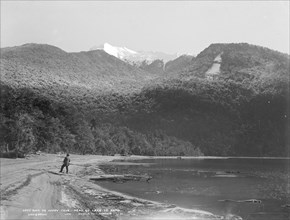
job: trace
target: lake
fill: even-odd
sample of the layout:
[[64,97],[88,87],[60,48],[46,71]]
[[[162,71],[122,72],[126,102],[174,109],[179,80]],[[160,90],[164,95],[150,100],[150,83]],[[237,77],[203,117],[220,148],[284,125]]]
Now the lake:
[[180,159],[150,159],[134,161],[131,164],[119,162],[115,164],[100,166],[106,173],[115,174],[128,174],[149,175],[153,177],[148,183],[145,181],[130,181],[123,183],[116,183],[107,181],[103,182],[97,182],[103,187],[141,198],[177,205],[184,208],[204,210],[216,214],[225,216],[231,214],[240,216],[244,219],[251,220],[286,220],[290,219],[290,181],[289,177],[290,163],[290,159],[252,159],[248,158]]

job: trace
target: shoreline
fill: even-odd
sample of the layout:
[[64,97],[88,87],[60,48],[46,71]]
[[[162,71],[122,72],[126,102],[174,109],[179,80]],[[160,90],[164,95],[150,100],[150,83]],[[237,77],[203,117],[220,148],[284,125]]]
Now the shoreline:
[[[163,218],[168,219],[192,219],[197,217],[200,219],[221,219],[220,217],[208,212],[200,210],[186,209],[170,204],[166,204],[150,200],[142,199],[119,192],[110,190],[102,187],[96,182],[89,180],[90,176],[101,175],[105,173],[99,168],[99,164],[105,164],[117,159],[125,159],[121,156],[76,155],[71,155],[71,159],[72,163],[69,167],[69,174],[60,174],[58,173],[63,157],[55,154],[42,154],[40,155],[34,155],[25,159],[1,159],[1,203],[0,207],[1,215],[1,219],[74,219],[141,219],[147,220]],[[130,159],[144,159],[149,157],[132,156]]]
[[254,157],[240,156],[242,157],[236,156],[146,156],[132,155],[130,156],[120,156],[121,158],[130,160],[130,159],[134,160],[153,159],[191,159],[271,159],[276,160],[274,159],[283,160],[290,160],[290,157]]
[[[128,195],[124,193],[108,189],[104,186],[100,186],[97,181],[89,180],[93,176],[101,176],[106,174],[100,167],[100,165],[132,164],[137,165],[133,161],[147,159],[180,159],[178,156],[141,156],[135,155],[127,156],[71,155],[71,159],[72,163],[69,167],[69,174],[58,174],[64,155],[50,154],[42,154],[38,155],[32,155],[23,159],[11,159],[1,158],[1,203],[0,207],[1,219],[5,220],[10,219],[91,219],[149,220],[163,218],[168,219],[220,219],[226,218],[206,211],[195,209],[187,209],[174,205]],[[250,159],[290,159],[290,158],[272,158],[268,157],[264,158],[248,157],[220,157],[204,156],[202,157],[181,157],[181,159],[227,159],[233,158]],[[227,219],[241,219],[237,216],[232,216]],[[46,213],[42,213],[41,210],[46,210]]]
[[[164,203],[148,199],[145,199],[134,196],[129,195],[118,191],[112,190],[100,185],[95,181],[92,181],[88,180],[99,187],[98,188],[114,195],[119,196],[124,199],[123,201],[130,205],[130,200],[138,207],[138,203],[144,204],[148,205],[147,209],[147,213],[144,217],[144,210],[142,210],[142,214],[140,216],[136,217],[126,215],[116,219],[133,219],[143,220],[160,219],[158,218],[165,219],[175,219],[177,218],[181,220],[196,219],[197,216],[201,220],[205,218],[208,219],[222,219],[223,217],[214,214],[207,211],[196,209],[190,209],[177,206],[173,204]],[[102,170],[102,175],[107,175],[98,165],[106,165],[112,163],[116,165],[114,156],[111,160],[97,164],[98,169]],[[140,156],[134,155],[130,156],[130,160],[148,159],[148,156]],[[136,163],[125,163],[126,164],[132,164],[136,165]],[[125,158],[121,155],[121,159]],[[232,216],[234,220],[236,216]],[[177,158],[172,157],[173,160]],[[119,158],[115,160],[119,160]]]

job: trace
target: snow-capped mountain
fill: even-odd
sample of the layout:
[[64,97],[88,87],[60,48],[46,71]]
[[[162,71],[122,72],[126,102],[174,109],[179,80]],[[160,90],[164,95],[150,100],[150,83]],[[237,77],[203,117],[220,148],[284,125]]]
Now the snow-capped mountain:
[[137,54],[138,54],[138,52],[131,50],[125,47],[116,47],[111,45],[107,43],[104,43],[104,44],[98,47],[94,47],[89,50],[103,50],[107,53],[118,58],[123,60],[127,57],[133,56]]
[[170,60],[176,59],[178,57],[177,54],[167,54],[160,52],[156,52],[136,51],[132,50],[125,47],[121,47],[113,46],[107,43],[106,43],[102,45],[97,47],[96,46],[91,48],[90,50],[103,50],[107,53],[129,63],[136,65],[140,64],[145,61],[147,63],[151,63],[155,60],[163,60],[164,64]]

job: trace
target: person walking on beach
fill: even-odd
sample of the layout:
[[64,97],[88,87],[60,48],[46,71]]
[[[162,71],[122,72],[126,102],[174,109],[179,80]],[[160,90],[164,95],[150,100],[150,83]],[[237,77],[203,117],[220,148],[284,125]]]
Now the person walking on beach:
[[68,173],[68,168],[70,161],[69,154],[67,154],[63,161],[63,166],[62,164],[60,172],[63,172],[63,168],[66,167],[66,173]]

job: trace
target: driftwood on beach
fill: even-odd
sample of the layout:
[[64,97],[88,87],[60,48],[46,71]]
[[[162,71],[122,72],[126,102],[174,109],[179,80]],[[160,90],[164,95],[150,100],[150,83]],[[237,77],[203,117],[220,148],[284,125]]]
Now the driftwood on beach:
[[89,178],[91,179],[89,180],[100,181],[109,181],[118,182],[135,181],[144,181],[148,182],[153,178],[150,176],[126,174],[123,174],[125,175],[103,175]]

